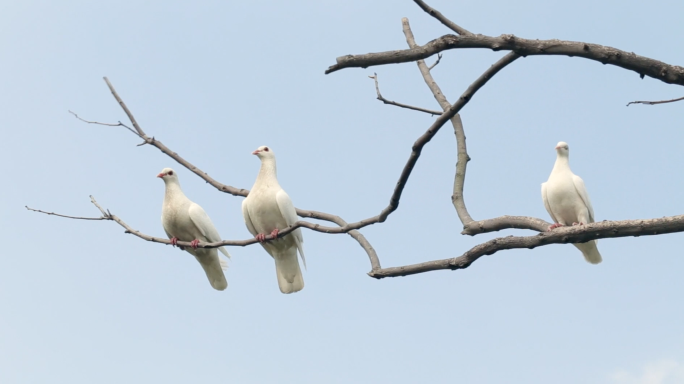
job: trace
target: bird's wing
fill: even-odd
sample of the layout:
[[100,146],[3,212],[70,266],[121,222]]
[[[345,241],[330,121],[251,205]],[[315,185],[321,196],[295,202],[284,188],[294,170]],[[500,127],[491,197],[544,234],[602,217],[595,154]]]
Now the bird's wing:
[[584,183],[582,179],[577,175],[573,175],[572,178],[575,188],[584,203],[587,208],[589,215],[590,223],[593,223],[595,221],[593,208],[587,191]]
[[248,203],[248,199],[244,199],[242,203],[242,211],[244,220],[248,230],[255,237],[258,233],[255,228],[250,217],[249,212],[247,207]]
[[548,183],[542,183],[541,185],[541,189],[542,197],[544,204],[545,208],[551,217],[554,222],[555,223],[559,223],[559,222],[555,217],[550,207],[550,205],[547,198],[546,191],[546,184]]
[[[295,208],[289,196],[282,188],[281,190],[276,193],[276,201],[281,214],[288,226],[295,224],[298,220]],[[303,237],[300,228],[297,228],[291,233],[294,239],[305,267],[306,269],[306,263],[303,248]]]
[[[190,219],[199,232],[205,239],[205,241],[212,242],[218,242],[222,240],[212,221],[202,207],[195,203],[191,203],[188,211]],[[230,256],[223,246],[218,248],[226,257],[230,257]]]

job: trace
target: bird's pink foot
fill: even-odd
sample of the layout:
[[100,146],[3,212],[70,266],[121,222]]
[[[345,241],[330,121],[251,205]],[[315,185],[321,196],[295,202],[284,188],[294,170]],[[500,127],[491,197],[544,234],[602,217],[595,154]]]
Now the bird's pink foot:
[[561,227],[564,225],[559,223],[554,223],[554,224],[548,227],[549,232],[550,231],[556,228]]
[[176,246],[177,246],[178,237],[174,237],[170,239],[171,244],[175,247]]
[[279,228],[278,230],[277,228],[273,230],[270,235],[275,239],[276,238],[277,238],[279,232]]
[[260,233],[256,235],[255,238],[258,242],[263,242],[265,241],[265,237],[266,235],[262,233]]
[[585,224],[581,222],[577,223],[579,222],[573,222],[572,225],[574,226],[579,225],[583,225]]
[[197,247],[200,241],[198,239],[194,239],[191,243],[192,248],[197,249]]

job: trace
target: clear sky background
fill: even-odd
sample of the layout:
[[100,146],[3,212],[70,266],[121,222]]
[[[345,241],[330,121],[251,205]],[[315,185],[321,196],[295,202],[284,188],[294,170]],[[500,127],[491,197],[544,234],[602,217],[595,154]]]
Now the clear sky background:
[[[366,254],[349,236],[304,232],[308,268],[303,292],[285,296],[278,291],[273,261],[261,247],[232,248],[227,291],[213,291],[196,261],[187,253],[127,235],[113,222],[75,221],[28,212],[25,206],[79,216],[98,216],[89,194],[133,227],[151,235],[164,236],[160,220],[164,185],[155,175],[165,166],[177,169],[184,192],[208,212],[224,239],[249,239],[240,211],[241,198],[220,193],[155,149],[123,129],[83,124],[66,111],[73,110],[86,119],[111,122],[127,120],[101,78],[107,75],[146,131],[223,183],[251,189],[260,164],[252,150],[267,144],[276,152],[280,182],[298,207],[336,213],[351,222],[375,215],[386,205],[415,139],[427,129],[435,117],[379,103],[370,75],[377,71],[385,98],[434,109],[438,107],[414,63],[323,73],[340,55],[406,48],[400,18],[408,16],[419,44],[451,32],[408,0],[299,2],[35,1],[0,2],[0,107],[2,136],[0,152],[4,173],[0,213],[4,253],[0,259],[0,383],[175,383],[202,382],[259,383],[562,383],[667,384],[684,382],[683,234],[598,241],[604,263],[590,266],[571,244],[501,252],[479,260],[466,270],[433,272],[409,277],[373,280]],[[562,139],[570,144],[572,170],[585,180],[598,220],[641,219],[681,214],[684,104],[624,107],[628,101],[682,97],[684,89],[585,59],[562,57],[529,57],[516,61],[491,80],[462,112],[470,154],[465,196],[472,217],[482,219],[508,214],[549,218],[540,196],[540,184],[547,179],[555,159],[554,145]],[[510,33],[527,38],[577,40],[612,46],[673,64],[684,65],[682,1],[480,1],[433,1],[429,3],[470,31],[491,35]],[[457,256],[477,244],[495,237],[533,232],[512,230],[470,238],[460,235],[461,227],[450,200],[456,156],[454,133],[448,124],[425,148],[404,193],[399,209],[384,223],[363,229],[386,267]],[[461,50],[448,52],[432,73],[451,102],[504,52]]]

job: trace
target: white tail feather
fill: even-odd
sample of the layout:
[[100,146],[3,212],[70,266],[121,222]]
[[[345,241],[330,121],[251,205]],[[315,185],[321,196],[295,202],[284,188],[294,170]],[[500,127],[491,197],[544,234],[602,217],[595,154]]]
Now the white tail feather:
[[223,271],[224,264],[227,268],[227,263],[218,257],[218,253],[215,248],[207,251],[201,250],[201,253],[199,249],[192,252],[202,267],[210,283],[214,289],[221,291],[227,289],[228,284]]
[[281,253],[274,253],[273,257],[276,265],[276,271],[279,287],[282,293],[288,294],[300,291],[304,288],[304,283],[302,274],[297,257],[297,249],[293,247]]
[[601,255],[598,250],[595,239],[585,243],[577,243],[573,244],[581,251],[586,261],[592,264],[596,264],[601,263],[602,259]]

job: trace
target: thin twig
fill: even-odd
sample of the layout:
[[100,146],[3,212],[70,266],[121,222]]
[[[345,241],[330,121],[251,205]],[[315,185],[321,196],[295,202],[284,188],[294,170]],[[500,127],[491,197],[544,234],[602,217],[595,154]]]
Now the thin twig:
[[438,57],[434,64],[428,67],[429,72],[430,71],[436,66],[439,64],[442,58],[442,54],[440,53],[438,53]]
[[65,218],[81,220],[110,220],[110,218],[106,217],[80,217],[64,215],[52,212],[49,212],[31,208],[27,206],[25,206],[26,209],[32,211],[42,213],[48,215],[52,215]]
[[461,27],[456,24],[444,16],[437,10],[431,7],[421,0],[413,0],[419,6],[427,13],[455,32],[460,35],[471,35],[472,33]]
[[141,137],[137,132],[130,127],[124,124],[119,121],[119,122],[115,124],[111,123],[105,123],[94,121],[85,120],[79,116],[74,112],[70,110],[68,110],[68,112],[75,116],[77,119],[81,121],[89,124],[93,124],[107,126],[111,126],[115,127],[118,126],[122,126],[126,128],[134,134],[139,137]]
[[684,96],[680,98],[673,99],[669,100],[655,101],[636,101],[630,102],[626,105],[628,106],[632,104],[639,104],[654,105],[659,104],[670,103],[679,101],[684,100]]
[[399,103],[385,99],[381,94],[379,89],[378,78],[377,73],[374,73],[374,76],[367,76],[370,78],[375,80],[375,86],[377,95],[377,99],[381,101],[385,104],[394,105],[399,107],[418,111],[428,113],[432,115],[441,115],[442,112],[421,108]]

